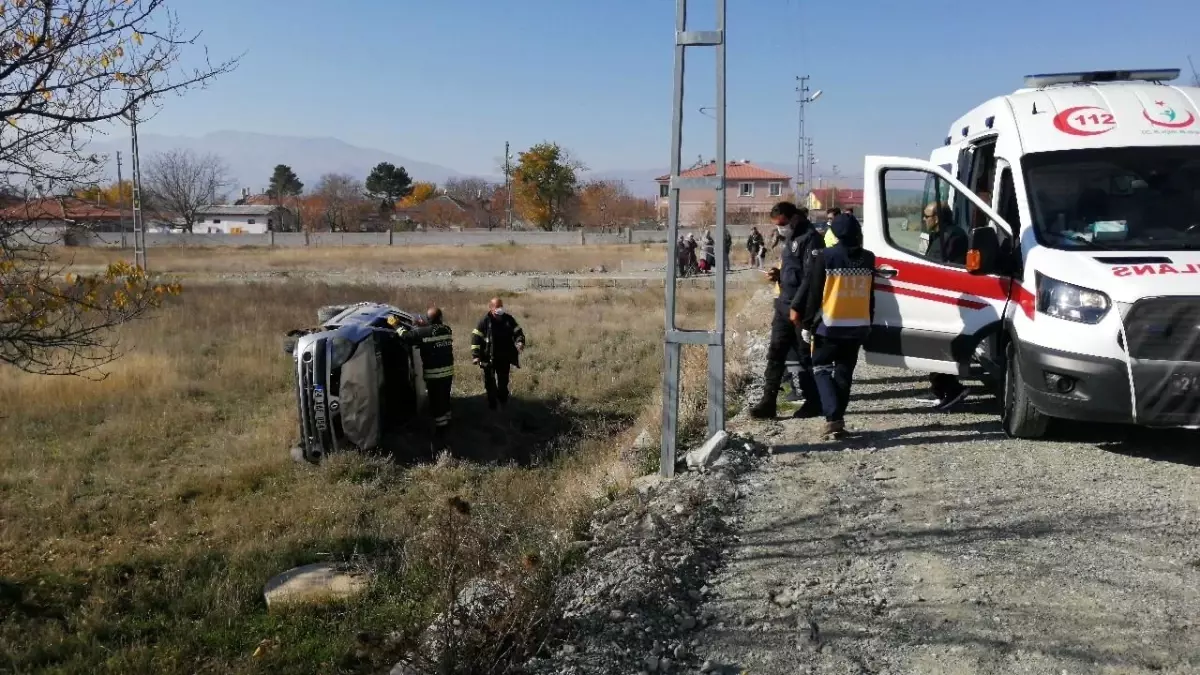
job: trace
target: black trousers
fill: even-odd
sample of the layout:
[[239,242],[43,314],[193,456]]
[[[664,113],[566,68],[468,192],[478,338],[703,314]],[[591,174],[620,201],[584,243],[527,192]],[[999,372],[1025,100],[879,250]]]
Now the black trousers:
[[849,402],[853,375],[862,343],[858,340],[837,339],[814,335],[813,340],[812,365],[814,379],[820,394],[822,412],[828,422],[842,421]]
[[767,355],[767,363],[764,375],[764,400],[773,401],[778,394],[785,370],[785,365],[789,352],[794,348],[800,364],[799,384],[801,393],[806,400],[805,406],[815,406],[819,397],[813,377],[810,347],[801,340],[799,327],[790,322],[786,309],[782,310],[777,306],[773,318]]
[[505,363],[491,363],[483,368],[483,377],[489,408],[496,409],[498,405],[507,405],[510,393],[509,388],[511,369],[511,364]]
[[431,379],[425,381],[427,391],[429,411],[433,422],[435,443],[444,447],[446,434],[451,421],[451,405],[452,377],[445,378]]

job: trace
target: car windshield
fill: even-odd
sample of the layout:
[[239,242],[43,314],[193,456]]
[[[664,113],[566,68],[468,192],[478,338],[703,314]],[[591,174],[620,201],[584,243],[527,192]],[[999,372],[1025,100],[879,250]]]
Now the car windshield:
[[1038,153],[1026,156],[1023,161],[1036,235],[1041,244],[1061,249],[1138,250],[1177,250],[1200,249],[1200,146],[1155,146],[1078,150]]

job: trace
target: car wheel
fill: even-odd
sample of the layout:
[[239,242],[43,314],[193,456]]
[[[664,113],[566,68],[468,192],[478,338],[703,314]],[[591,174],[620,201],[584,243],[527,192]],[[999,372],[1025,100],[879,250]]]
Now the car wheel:
[[1036,439],[1045,436],[1049,423],[1049,418],[1036,409],[1029,398],[1026,384],[1018,364],[1016,341],[1007,345],[1007,353],[1002,411],[1002,421],[1005,433],[1010,437],[1025,439]]

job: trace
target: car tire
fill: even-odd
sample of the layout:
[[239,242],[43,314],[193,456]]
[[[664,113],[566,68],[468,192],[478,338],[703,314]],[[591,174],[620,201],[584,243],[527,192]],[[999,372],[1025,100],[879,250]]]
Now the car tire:
[[322,325],[326,324],[326,323],[346,309],[349,305],[330,305],[319,308],[317,312],[317,322]]
[[1028,395],[1027,386],[1018,363],[1016,341],[1011,341],[1007,347],[1007,353],[1001,414],[1004,431],[1009,437],[1024,439],[1037,439],[1043,437],[1048,429],[1050,418],[1043,414],[1034,407]]

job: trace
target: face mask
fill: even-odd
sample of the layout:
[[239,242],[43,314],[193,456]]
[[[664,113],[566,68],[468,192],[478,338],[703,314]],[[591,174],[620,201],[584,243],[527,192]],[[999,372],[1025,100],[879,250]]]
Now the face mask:
[[493,315],[499,317],[499,316],[503,316],[505,312],[504,308],[500,307],[501,308],[496,308],[492,310]]
[[790,226],[777,226],[777,231],[781,236],[788,237],[791,235],[792,229]]

